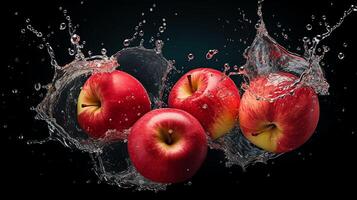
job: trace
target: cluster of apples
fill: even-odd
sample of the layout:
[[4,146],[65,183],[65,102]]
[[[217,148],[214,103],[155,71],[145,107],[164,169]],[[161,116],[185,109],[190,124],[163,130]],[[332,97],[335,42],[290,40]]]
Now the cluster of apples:
[[287,87],[297,80],[296,76],[286,73],[277,73],[259,77],[251,81],[249,89],[243,95],[241,100],[238,88],[230,78],[220,71],[207,68],[199,68],[188,72],[179,79],[170,92],[168,102],[169,108],[164,108],[152,110],[149,96],[141,83],[132,76],[122,71],[117,70],[110,72],[93,74],[85,83],[79,95],[77,111],[79,125],[91,137],[97,139],[105,137],[108,131],[114,129],[118,132],[130,129],[128,137],[128,150],[130,159],[137,171],[145,177],[153,181],[163,183],[173,183],[185,181],[194,175],[203,163],[207,153],[207,135],[214,140],[229,132],[235,126],[239,123],[243,133],[249,141],[261,148],[271,152],[285,152],[295,149],[307,141],[316,128],[319,116],[319,105],[317,95],[310,87],[300,87],[291,94],[272,102],[257,99],[256,94],[275,96],[284,93]]

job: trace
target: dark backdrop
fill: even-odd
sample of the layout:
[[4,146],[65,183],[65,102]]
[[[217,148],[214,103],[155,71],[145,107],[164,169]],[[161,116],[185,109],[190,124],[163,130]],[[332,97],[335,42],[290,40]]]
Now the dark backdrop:
[[[170,186],[167,191],[158,193],[146,192],[137,193],[105,184],[97,184],[97,178],[91,168],[91,163],[87,154],[65,148],[56,141],[41,145],[26,146],[26,139],[46,137],[47,131],[46,123],[34,120],[34,112],[28,109],[40,102],[44,94],[34,90],[34,84],[39,82],[43,84],[50,82],[53,74],[46,52],[37,48],[38,42],[32,34],[21,34],[20,30],[24,27],[24,19],[30,17],[33,25],[44,32],[54,31],[55,35],[50,41],[54,47],[59,63],[64,64],[71,60],[67,50],[70,45],[68,35],[59,29],[59,24],[65,21],[58,7],[62,6],[76,23],[81,24],[78,32],[86,43],[86,49],[98,53],[104,46],[110,55],[121,49],[123,40],[131,36],[139,20],[144,18],[150,23],[162,23],[162,17],[166,19],[168,28],[162,36],[165,40],[164,57],[176,60],[177,65],[185,70],[199,66],[207,66],[222,69],[225,62],[240,65],[244,63],[242,53],[254,38],[255,32],[254,25],[257,19],[255,1],[113,1],[70,1],[24,2],[13,0],[9,5],[1,6],[4,15],[2,26],[2,46],[3,52],[0,77],[1,82],[0,101],[1,110],[0,121],[2,184],[1,191],[19,190],[31,194],[39,194],[44,191],[59,192],[77,191],[83,194],[100,193],[124,193],[128,195],[145,195],[146,197],[166,195],[172,192],[193,193],[233,193],[237,198],[248,191],[256,191],[250,194],[259,194],[261,190],[270,190],[268,194],[276,196],[282,190],[288,189],[293,192],[302,193],[323,188],[323,192],[333,192],[341,189],[348,191],[354,186],[353,182],[356,175],[356,147],[357,137],[354,93],[357,87],[356,54],[356,25],[357,13],[352,14],[334,34],[323,43],[332,49],[326,56],[324,69],[330,86],[330,96],[320,96],[321,115],[318,127],[312,138],[300,148],[264,164],[251,165],[244,173],[238,165],[227,169],[221,161],[222,154],[212,151],[201,169],[193,178],[191,186],[181,184]],[[265,1],[263,11],[268,30],[275,39],[292,51],[299,53],[297,47],[302,45],[301,38],[319,33],[318,22],[323,14],[327,15],[327,20],[333,24],[354,1],[278,1]],[[218,48],[220,52],[216,57],[218,62],[204,60],[204,56],[208,49]],[[145,25],[146,38],[158,29],[158,25]],[[311,14],[316,16],[312,31],[307,31],[305,27],[311,20]],[[237,8],[245,11],[245,18],[252,20],[251,24],[237,21],[244,19]],[[187,55],[190,51],[196,57],[192,62],[187,62]],[[155,10],[149,17],[148,10],[156,2]],[[337,58],[338,52],[343,52],[346,57],[341,60]],[[288,34],[287,40],[281,35],[282,31]],[[141,12],[145,12],[145,16],[141,18]],[[235,42],[226,42],[230,38]],[[342,44],[346,42],[347,48]]]

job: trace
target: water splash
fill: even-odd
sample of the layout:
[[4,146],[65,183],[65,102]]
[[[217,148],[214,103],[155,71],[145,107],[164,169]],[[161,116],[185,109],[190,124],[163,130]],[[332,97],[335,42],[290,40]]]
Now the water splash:
[[[84,47],[80,37],[76,32],[76,26],[73,26],[71,19],[67,11],[61,8],[67,23],[59,25],[64,31],[67,27],[70,38],[70,42],[72,46],[69,50],[70,55],[74,55],[74,60],[66,65],[61,66],[57,63],[53,49],[46,39],[43,40],[49,56],[51,60],[51,64],[55,70],[52,82],[42,87],[47,90],[45,97],[37,106],[30,109],[36,112],[35,119],[44,121],[48,124],[49,134],[47,138],[26,141],[28,145],[41,144],[51,141],[58,141],[66,147],[79,150],[90,154],[93,161],[94,169],[100,179],[109,183],[117,185],[121,187],[129,187],[139,190],[152,190],[156,191],[165,189],[167,185],[152,182],[142,177],[134,168],[129,161],[128,155],[126,151],[126,139],[130,129],[119,133],[115,130],[108,130],[105,137],[97,140],[92,139],[79,128],[77,121],[77,116],[76,109],[77,99],[82,86],[89,76],[94,73],[110,72],[117,69],[130,73],[144,85],[148,92],[154,108],[159,108],[165,106],[163,99],[164,95],[167,90],[166,81],[171,70],[175,68],[172,62],[165,59],[162,54],[162,49],[164,44],[160,39],[155,42],[156,45],[154,49],[145,49],[142,44],[138,47],[129,47],[121,50],[113,56],[108,56],[106,48],[101,49],[101,55],[94,55],[88,50],[89,57],[85,57],[82,51]],[[27,29],[38,37],[43,38],[42,33],[33,28],[30,24],[30,19],[27,19]],[[36,91],[42,86],[36,83],[34,87]],[[120,156],[121,160],[115,160],[115,156]],[[114,142],[114,135],[118,136]]]
[[[144,86],[148,92],[154,108],[165,107],[164,96],[168,89],[167,82],[169,73],[174,69],[174,62],[166,60],[163,56],[162,49],[164,44],[162,40],[155,40],[153,35],[150,41],[155,43],[155,49],[147,49],[143,47],[143,39],[138,47],[129,47],[136,38],[145,35],[142,26],[146,23],[145,19],[140,21],[132,37],[123,41],[124,48],[112,56],[108,56],[105,48],[101,50],[102,55],[92,55],[88,50],[89,57],[85,57],[82,51],[84,47],[67,11],[61,8],[67,23],[60,24],[60,30],[68,29],[74,57],[72,62],[64,66],[59,66],[52,48],[45,38],[43,42],[51,59],[51,65],[55,68],[55,73],[51,83],[41,87],[47,90],[46,97],[33,110],[37,112],[36,119],[43,120],[47,123],[49,130],[49,137],[39,140],[32,140],[26,143],[31,144],[42,144],[49,141],[58,141],[67,147],[89,153],[94,165],[94,169],[100,180],[124,188],[133,188],[137,190],[152,190],[157,191],[166,189],[167,185],[152,182],[144,178],[137,172],[129,161],[126,146],[126,139],[130,129],[118,134],[112,134],[114,130],[108,130],[106,137],[99,140],[94,140],[88,137],[79,127],[76,120],[76,105],[81,86],[91,74],[96,73],[108,72],[118,69],[125,71],[137,78]],[[256,25],[257,33],[252,45],[246,49],[244,56],[247,60],[246,64],[240,67],[236,66],[230,67],[228,63],[224,66],[224,72],[229,76],[241,74],[247,82],[241,85],[244,90],[249,88],[249,80],[262,75],[267,75],[272,72],[283,71],[292,73],[300,77],[297,82],[291,85],[291,91],[303,84],[311,86],[318,94],[328,94],[328,84],[323,76],[323,72],[319,64],[328,47],[323,47],[322,55],[317,55],[316,51],[318,44],[335,30],[352,11],[356,11],[356,7],[352,6],[341,19],[339,23],[320,36],[314,37],[309,47],[309,38],[304,41],[305,55],[301,56],[288,51],[271,38],[266,30],[262,15],[262,0],[258,4],[258,15],[260,19]],[[226,158],[226,166],[238,165],[244,168],[257,162],[265,162],[280,155],[266,152],[258,148],[245,139],[237,126],[233,131],[214,141],[209,141],[209,147],[225,152]],[[38,37],[43,38],[42,32],[37,31],[29,24],[31,20],[26,20],[28,30]],[[166,28],[166,19],[162,19],[162,28],[159,26],[159,36]],[[112,135],[119,135],[119,141],[112,142]],[[195,58],[191,52],[188,56],[188,61]],[[275,100],[268,97],[259,97],[263,100]],[[156,7],[155,3],[148,11],[153,11]],[[212,58],[215,54],[213,50],[208,57]],[[36,91],[39,86],[35,85]]]
[[[258,7],[257,14],[259,18],[258,22],[255,26],[257,30],[256,36],[251,45],[245,51],[243,55],[247,62],[243,66],[234,68],[234,71],[228,72],[232,69],[227,62],[224,66],[224,73],[229,76],[238,74],[243,75],[244,81],[241,86],[243,90],[249,89],[249,82],[253,79],[259,76],[268,76],[268,78],[275,78],[270,76],[273,72],[288,72],[300,77],[292,85],[284,86],[284,93],[272,97],[268,96],[261,96],[261,94],[255,94],[257,99],[272,102],[287,95],[291,95],[296,89],[302,86],[309,86],[313,88],[317,94],[323,95],[327,95],[329,86],[324,76],[320,63],[323,58],[325,53],[329,51],[328,47],[324,46],[319,50],[318,45],[326,38],[337,28],[341,25],[346,17],[356,10],[356,7],[352,5],[344,14],[338,23],[330,28],[327,28],[327,32],[314,37],[310,45],[308,45],[310,42],[308,38],[304,39],[304,44],[305,52],[303,56],[288,51],[274,40],[269,34],[265,26],[263,18],[262,5],[263,1],[258,1]],[[234,130],[222,137],[214,141],[209,141],[209,146],[214,149],[218,149],[224,152],[226,157],[226,166],[239,165],[244,169],[249,165],[259,162],[265,163],[269,160],[277,157],[281,155],[267,152],[260,149],[250,143],[242,134],[237,126]],[[343,54],[338,58],[343,57]]]

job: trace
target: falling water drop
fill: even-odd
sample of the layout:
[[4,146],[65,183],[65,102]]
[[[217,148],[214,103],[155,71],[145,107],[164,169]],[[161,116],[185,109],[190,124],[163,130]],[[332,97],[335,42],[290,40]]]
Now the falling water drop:
[[190,61],[194,59],[194,55],[191,53],[189,53],[187,57],[188,59],[188,61]]
[[155,50],[157,54],[161,54],[162,50],[164,44],[162,40],[156,40],[155,43]]
[[209,50],[206,54],[206,59],[210,60],[211,58],[212,60],[213,56],[219,52],[217,49],[212,49],[214,50]]
[[41,89],[41,84],[40,83],[36,83],[34,86],[35,90],[38,91]]
[[73,34],[70,40],[71,40],[71,43],[75,45],[79,44],[80,38],[80,36],[76,34]]
[[357,12],[357,6],[355,5],[351,5],[352,10],[356,12]]
[[340,60],[344,59],[344,55],[341,51],[338,55],[338,57]]
[[311,24],[307,24],[306,27],[306,29],[310,31],[311,29],[312,31],[312,25]]
[[75,53],[75,52],[72,48],[68,48],[69,55],[73,56]]
[[21,33],[23,34],[27,31],[25,29],[21,29]]
[[60,26],[60,30],[62,30],[66,29],[66,24],[65,23],[61,23]]
[[343,48],[344,46],[345,48],[348,46],[347,42],[344,42],[343,44]]
[[162,33],[164,32],[164,27],[162,26],[159,27],[159,32]]
[[123,45],[126,47],[130,45],[130,39],[126,39],[123,41]]
[[106,56],[107,52],[108,51],[104,48],[101,49],[101,54],[104,56]]
[[145,36],[144,35],[144,31],[142,30],[140,30],[139,35],[141,37]]

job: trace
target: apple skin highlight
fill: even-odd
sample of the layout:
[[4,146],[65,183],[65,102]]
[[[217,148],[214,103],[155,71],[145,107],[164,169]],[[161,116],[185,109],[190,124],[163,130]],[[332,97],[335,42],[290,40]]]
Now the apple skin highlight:
[[98,73],[91,75],[84,85],[79,96],[77,106],[77,119],[79,124],[83,131],[87,133],[91,137],[96,139],[104,137],[108,130],[115,130],[119,133],[129,128],[143,115],[151,109],[151,103],[148,95],[145,89],[140,82],[130,75],[122,71],[117,70],[110,72]]
[[179,79],[170,92],[168,103],[169,107],[185,110],[197,118],[213,140],[220,137],[227,133],[237,124],[240,100],[240,96],[239,91],[234,82],[227,76],[220,71],[208,68],[198,68],[188,72]]
[[133,165],[141,175],[152,181],[162,183],[173,183],[182,182],[192,177],[198,170],[206,158],[207,150],[207,141],[205,132],[198,120],[188,113],[181,110],[168,108],[164,108],[151,111],[146,114],[136,122],[132,128],[128,137],[128,152]]
[[257,99],[257,95],[267,97],[274,98],[281,94],[289,93],[287,88],[299,78],[289,73],[278,72],[265,76],[258,77],[252,80],[249,87],[242,96],[239,114],[239,119],[240,127],[245,137],[251,142],[257,146],[267,151],[277,153],[287,152],[296,149],[306,142],[310,138],[318,124],[319,116],[319,103],[317,95],[311,87],[303,86],[296,88],[293,94],[288,94],[283,97],[271,102],[265,100]]

